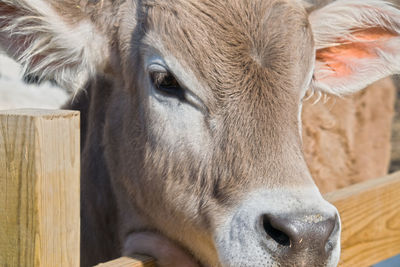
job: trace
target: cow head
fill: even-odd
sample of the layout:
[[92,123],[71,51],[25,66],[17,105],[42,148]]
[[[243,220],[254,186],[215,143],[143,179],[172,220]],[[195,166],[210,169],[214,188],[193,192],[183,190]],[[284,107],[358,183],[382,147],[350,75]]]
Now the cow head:
[[212,266],[336,266],[340,251],[340,221],[336,209],[322,198],[309,173],[302,152],[300,112],[302,100],[308,88],[317,92],[344,95],[358,90],[378,79],[400,70],[400,12],[382,1],[368,0],[338,1],[319,7],[297,0],[224,0],[196,1],[192,0],[84,1],[22,0],[2,0],[0,4],[1,27],[0,44],[23,63],[28,71],[76,85],[79,81],[95,80],[99,74],[111,81],[112,92],[107,109],[95,111],[107,113],[104,137],[105,153],[120,213],[120,233],[123,253],[127,255],[138,252],[156,255],[161,252],[134,242],[140,240],[135,233],[142,231],[155,231],[189,251],[201,264]]

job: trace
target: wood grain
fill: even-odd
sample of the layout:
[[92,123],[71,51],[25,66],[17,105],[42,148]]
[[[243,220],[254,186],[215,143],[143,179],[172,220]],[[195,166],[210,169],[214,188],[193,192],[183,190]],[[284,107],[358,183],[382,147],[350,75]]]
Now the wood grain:
[[370,180],[360,184],[354,185],[325,196],[327,200],[334,204],[338,208],[342,222],[342,231],[341,240],[342,247],[341,260],[339,266],[350,267],[359,267],[369,266],[396,255],[400,253],[400,172],[382,178]]
[[131,258],[125,257],[124,257],[105,263],[103,263],[96,266],[98,267],[154,267],[156,266],[155,261],[151,257],[143,255],[136,255]]
[[[351,186],[341,190],[325,195],[325,198],[337,207],[341,216],[342,224],[342,232],[341,239],[342,247],[341,260],[339,266],[348,267],[362,267],[369,266],[396,255],[400,253],[400,172],[378,179],[369,180],[369,181]],[[150,258],[146,258],[146,262],[142,262],[140,257],[135,256],[131,259],[127,258],[123,258],[100,265],[103,267],[113,267],[128,266],[132,267],[147,266],[155,266],[155,262]]]
[[79,113],[70,111],[18,110],[16,111],[0,111],[0,266],[22,266],[26,267],[35,266],[79,266],[80,248],[79,244],[80,240],[80,152]]

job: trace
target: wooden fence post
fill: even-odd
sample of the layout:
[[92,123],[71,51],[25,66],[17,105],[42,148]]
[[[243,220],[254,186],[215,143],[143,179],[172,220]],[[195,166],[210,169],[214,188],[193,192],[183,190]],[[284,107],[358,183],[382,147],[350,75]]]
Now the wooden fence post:
[[78,267],[80,258],[80,137],[79,112],[71,111],[17,110],[15,111],[0,111],[0,265],[13,267],[50,266],[59,266]]

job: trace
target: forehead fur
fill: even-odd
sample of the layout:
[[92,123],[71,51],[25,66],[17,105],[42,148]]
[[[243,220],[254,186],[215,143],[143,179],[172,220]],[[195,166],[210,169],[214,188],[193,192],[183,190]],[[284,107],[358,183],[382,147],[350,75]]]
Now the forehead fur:
[[220,94],[228,91],[231,96],[238,89],[242,94],[244,88],[261,87],[278,88],[284,90],[295,90],[300,84],[305,75],[302,71],[311,63],[307,61],[312,49],[311,38],[306,11],[300,2],[294,1],[273,0],[269,1],[214,0],[204,1],[185,0],[167,1],[149,0],[144,2],[144,24],[147,31],[156,31],[162,39],[166,49],[185,62],[216,92]]
[[[265,175],[283,164],[292,165],[292,157],[284,158],[282,151],[290,151],[290,155],[301,161],[298,117],[301,88],[310,72],[313,62],[313,47],[311,33],[304,7],[298,1],[270,0],[185,0],[167,1],[149,0],[144,2],[139,20],[144,36],[155,36],[162,41],[163,49],[188,66],[200,81],[206,83],[206,90],[210,90],[210,103],[206,103],[210,111],[205,123],[209,123],[215,143],[211,146],[216,151],[210,159],[211,177],[219,177],[215,181],[216,195],[226,196],[240,187],[234,179],[236,177],[252,177],[251,183],[255,186],[269,182],[264,179]],[[294,177],[306,169],[294,167],[284,171],[278,177]],[[151,45],[152,38],[145,39],[145,45]],[[229,164],[230,168],[219,169],[218,165],[225,166]],[[236,160],[245,158],[249,161]]]

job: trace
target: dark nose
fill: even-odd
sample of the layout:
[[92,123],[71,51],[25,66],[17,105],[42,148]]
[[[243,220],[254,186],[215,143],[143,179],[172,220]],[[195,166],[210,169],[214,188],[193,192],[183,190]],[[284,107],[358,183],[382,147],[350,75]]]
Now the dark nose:
[[331,217],[325,215],[315,214],[286,214],[275,215],[267,214],[262,217],[263,227],[267,238],[267,242],[272,246],[275,253],[282,257],[296,257],[307,252],[308,255],[314,255],[322,260],[328,258],[333,250],[339,227],[339,218],[335,215]]

